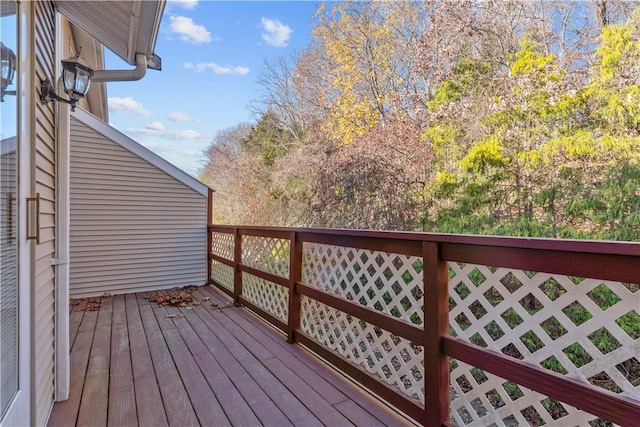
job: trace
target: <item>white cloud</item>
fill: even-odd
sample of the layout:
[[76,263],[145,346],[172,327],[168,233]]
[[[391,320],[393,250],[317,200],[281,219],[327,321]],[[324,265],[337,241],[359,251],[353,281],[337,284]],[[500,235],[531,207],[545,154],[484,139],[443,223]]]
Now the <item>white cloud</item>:
[[208,43],[212,41],[211,33],[202,25],[195,24],[191,18],[180,16],[171,16],[169,26],[171,31],[179,35],[180,40],[191,43],[196,44]]
[[286,47],[289,39],[293,30],[289,26],[284,24],[277,20],[270,19],[262,17],[261,19],[263,31],[262,35],[262,39],[270,45],[277,47]]
[[202,72],[208,69],[212,70],[214,74],[220,74],[218,75],[226,74],[245,75],[249,73],[250,69],[246,67],[240,66],[221,66],[217,64],[212,62],[206,63],[201,63],[193,64],[189,62],[183,64],[184,68],[194,70],[198,72]]
[[120,98],[116,97],[108,98],[109,111],[117,113],[130,113],[141,116],[150,116],[152,112],[150,112],[144,108],[142,103],[135,101],[132,97]]
[[167,118],[170,120],[177,122],[198,122],[199,120],[193,118],[186,114],[180,112],[174,111],[167,113]]
[[163,124],[157,121],[150,123],[145,126],[147,129],[159,131],[163,131],[165,128]]
[[[126,133],[137,135],[144,135],[153,136],[175,140],[191,140],[208,139],[209,136],[193,130],[166,130],[163,125],[157,122],[155,122],[143,128],[139,128],[127,129]],[[151,125],[159,124],[161,128],[156,128]]]
[[198,4],[198,0],[168,0],[167,2],[167,6],[172,7],[170,6],[175,6],[188,10],[192,10],[196,8]]

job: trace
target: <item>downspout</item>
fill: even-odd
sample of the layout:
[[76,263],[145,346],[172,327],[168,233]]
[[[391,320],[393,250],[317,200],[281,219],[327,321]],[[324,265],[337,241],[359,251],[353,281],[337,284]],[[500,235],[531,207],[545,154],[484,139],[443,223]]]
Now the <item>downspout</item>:
[[131,70],[95,70],[91,82],[103,82],[126,81],[135,81],[139,80],[145,76],[147,68],[147,59],[145,54],[140,53],[136,53],[136,68]]

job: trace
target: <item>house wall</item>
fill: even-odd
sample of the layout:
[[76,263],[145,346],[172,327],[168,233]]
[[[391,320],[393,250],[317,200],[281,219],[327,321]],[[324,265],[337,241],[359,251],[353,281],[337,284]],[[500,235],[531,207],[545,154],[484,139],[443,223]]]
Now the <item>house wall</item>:
[[191,284],[204,285],[206,277],[206,187],[194,179],[107,125],[86,113],[77,111],[71,119],[71,156],[70,297],[96,296],[108,292],[112,294],[156,290]]
[[[35,98],[35,116],[33,122],[35,139],[32,154],[32,162],[35,166],[35,192],[40,194],[40,236],[39,243],[35,245],[33,278],[32,285],[33,307],[31,323],[32,327],[32,340],[34,344],[32,361],[32,418],[36,425],[45,425],[54,400],[54,345],[55,339],[54,302],[54,270],[51,261],[55,256],[55,217],[56,169],[55,164],[56,156],[55,103],[43,105]],[[34,2],[35,32],[34,36],[36,82],[47,78],[54,82],[56,77],[55,60],[55,12],[50,2]]]

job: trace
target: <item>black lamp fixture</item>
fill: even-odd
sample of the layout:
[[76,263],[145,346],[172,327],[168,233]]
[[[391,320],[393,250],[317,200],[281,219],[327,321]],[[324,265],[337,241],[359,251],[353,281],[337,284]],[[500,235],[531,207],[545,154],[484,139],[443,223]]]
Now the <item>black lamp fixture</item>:
[[41,80],[41,92],[40,99],[43,104],[53,101],[63,102],[71,105],[71,110],[74,111],[78,101],[85,96],[88,91],[94,72],[87,64],[79,51],[74,57],[61,61],[63,67],[62,78],[65,92],[68,96],[68,100],[63,98],[56,94],[55,89],[50,80]]
[[16,90],[8,91],[6,87],[12,85],[16,70],[16,54],[1,42],[0,43],[1,80],[0,93],[0,102],[4,102],[4,95],[16,95]]

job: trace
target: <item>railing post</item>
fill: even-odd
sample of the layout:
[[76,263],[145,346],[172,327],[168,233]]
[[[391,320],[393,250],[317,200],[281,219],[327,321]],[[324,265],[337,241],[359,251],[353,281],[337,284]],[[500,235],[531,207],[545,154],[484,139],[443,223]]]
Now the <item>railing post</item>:
[[242,237],[240,234],[239,228],[234,227],[234,290],[233,292],[234,304],[239,304],[239,298],[242,294],[242,273],[240,269],[240,265],[242,261]]
[[425,417],[422,425],[429,426],[440,426],[449,421],[449,361],[442,351],[441,337],[448,334],[448,264],[440,259],[438,242],[422,242],[424,293],[424,361],[425,383]]
[[212,273],[212,269],[211,260],[209,256],[212,250],[213,238],[213,234],[208,225],[212,225],[212,202],[213,190],[210,188],[208,188],[207,204],[206,223],[207,237],[206,241],[207,247],[207,252],[206,256],[207,258],[207,284],[211,279]]
[[295,330],[299,328],[300,323],[301,297],[296,288],[296,282],[302,281],[302,255],[303,243],[298,240],[298,234],[292,230],[290,237],[290,257],[289,280],[289,300],[288,315],[287,340],[290,344],[295,342]]

